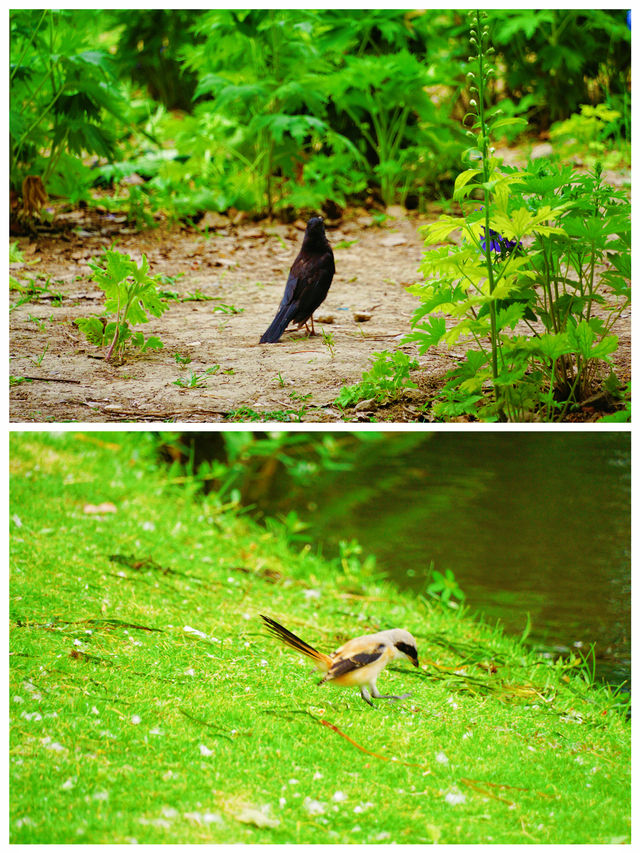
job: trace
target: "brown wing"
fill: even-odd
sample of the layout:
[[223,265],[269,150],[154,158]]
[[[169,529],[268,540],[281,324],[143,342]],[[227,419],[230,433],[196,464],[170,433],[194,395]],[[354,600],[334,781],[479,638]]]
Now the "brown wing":
[[376,661],[381,657],[386,648],[386,644],[380,643],[373,651],[358,653],[345,658],[340,658],[334,662],[322,680],[325,681],[331,680],[344,675],[349,672],[359,669]]

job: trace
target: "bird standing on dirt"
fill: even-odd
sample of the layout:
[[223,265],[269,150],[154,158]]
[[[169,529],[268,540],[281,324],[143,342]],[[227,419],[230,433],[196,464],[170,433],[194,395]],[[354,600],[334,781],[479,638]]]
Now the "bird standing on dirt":
[[326,236],[322,217],[312,217],[307,225],[301,249],[291,268],[282,301],[272,323],[260,339],[260,343],[277,343],[290,322],[297,322],[299,328],[311,320],[311,335],[315,334],[312,314],[326,298],[335,271],[334,256]]

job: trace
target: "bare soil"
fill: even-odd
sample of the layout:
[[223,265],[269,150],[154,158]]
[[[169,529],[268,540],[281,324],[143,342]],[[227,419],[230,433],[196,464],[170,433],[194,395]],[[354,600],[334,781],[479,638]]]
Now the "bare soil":
[[[287,330],[278,344],[259,345],[258,340],[271,321],[281,299],[290,266],[299,249],[305,222],[291,224],[237,221],[211,213],[195,228],[161,226],[141,232],[126,227],[125,219],[90,210],[58,211],[53,231],[17,238],[26,261],[12,265],[12,274],[24,283],[37,276],[38,286],[48,281],[48,290],[19,305],[21,294],[13,290],[10,330],[11,377],[24,379],[10,388],[10,421],[15,422],[169,422],[276,421],[331,422],[349,420],[412,422],[432,420],[423,408],[443,384],[445,375],[464,353],[464,347],[419,355],[414,345],[400,345],[419,300],[405,289],[419,278],[418,267],[424,246],[417,228],[441,212],[435,204],[428,217],[413,216],[398,208],[381,228],[365,211],[355,211],[337,223],[328,223],[327,233],[336,257],[336,274],[327,298],[316,314],[316,330],[331,336],[331,347],[320,334],[309,338],[305,331]],[[139,328],[147,335],[157,335],[164,344],[163,350],[128,354],[122,364],[106,363],[103,352],[86,341],[73,320],[102,312],[105,294],[91,281],[89,263],[112,245],[138,260],[145,253],[152,273],[175,277],[165,286],[179,295],[163,316]],[[400,348],[421,364],[411,377],[419,386],[388,406],[366,401],[345,412],[333,403],[342,386],[359,382],[375,352]],[[630,377],[630,312],[626,312],[614,330],[621,344],[613,359],[621,383]],[[217,372],[205,376],[198,387],[181,388],[174,382],[217,365]],[[601,403],[584,409],[578,420],[596,419],[603,414]],[[176,363],[175,354],[192,359],[185,368]]]

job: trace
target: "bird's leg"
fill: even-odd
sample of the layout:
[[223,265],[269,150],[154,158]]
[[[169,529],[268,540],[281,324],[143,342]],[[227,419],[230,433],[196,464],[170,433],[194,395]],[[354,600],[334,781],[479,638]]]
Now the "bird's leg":
[[360,691],[361,695],[365,702],[366,702],[372,707],[374,707],[368,692],[365,686],[361,686]]
[[378,698],[389,699],[401,700],[406,698],[413,694],[409,693],[411,692],[403,694],[399,696],[395,695],[384,695],[380,694],[375,683],[371,685],[371,693],[372,697],[378,699]]
[[303,323],[299,324],[298,329],[302,329],[303,324],[308,335],[309,336],[316,336],[313,320],[313,314],[310,318],[311,325],[311,329],[309,329],[308,321]]

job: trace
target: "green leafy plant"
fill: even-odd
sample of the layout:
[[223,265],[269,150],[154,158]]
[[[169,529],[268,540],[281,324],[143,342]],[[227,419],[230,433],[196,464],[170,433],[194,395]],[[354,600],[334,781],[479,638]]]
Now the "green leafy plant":
[[[485,14],[473,12],[470,43],[475,56],[469,73],[473,127],[467,132],[475,144],[465,153],[470,166],[456,178],[454,197],[463,208],[464,217],[445,215],[424,229],[426,250],[421,267],[425,281],[410,288],[422,301],[412,320],[413,331],[404,340],[417,343],[421,353],[443,341],[450,346],[464,342],[475,346],[451,372],[433,413],[444,418],[468,415],[487,420],[561,419],[591,393],[601,365],[617,347],[617,338],[609,333],[613,323],[628,304],[630,267],[630,210],[627,195],[604,185],[600,166],[587,176],[545,161],[531,164],[525,172],[506,167],[494,156],[490,138],[502,129],[522,121],[495,111],[489,120],[485,106],[488,83],[495,71],[487,62],[492,53]],[[433,244],[443,243],[459,230],[464,236],[459,245],[433,248]]]
[[87,153],[110,159],[114,156],[118,126],[126,121],[127,103],[123,88],[117,80],[109,53],[96,44],[95,35],[91,35],[87,20],[96,13],[73,10],[38,10],[23,9],[12,11],[10,18],[11,43],[10,176],[12,186],[18,190],[24,177],[30,174],[40,175],[47,190],[76,199],[85,196],[93,177],[81,158]]
[[336,400],[336,404],[343,408],[353,406],[361,400],[373,399],[380,403],[387,402],[394,399],[405,389],[418,387],[410,378],[410,370],[418,367],[418,362],[401,351],[397,351],[392,354],[385,350],[370,358],[372,366],[370,370],[364,372],[361,382],[351,386],[344,386]]
[[624,9],[496,9],[491,12],[494,44],[500,53],[504,69],[501,73],[504,94],[516,102],[528,98],[528,118],[536,127],[547,127],[553,122],[576,113],[581,103],[588,103],[598,90],[617,94],[626,90],[630,81],[630,50],[631,36]]
[[429,582],[426,588],[426,592],[430,597],[438,599],[443,604],[452,607],[459,606],[456,602],[451,601],[452,598],[463,602],[466,596],[459,586],[454,574],[449,568],[443,573],[435,569],[432,562],[429,571]]
[[127,345],[132,345],[143,351],[150,349],[161,349],[163,345],[159,338],[152,336],[145,338],[142,332],[133,332],[130,326],[149,322],[148,314],[159,318],[168,306],[160,299],[157,289],[159,282],[158,276],[150,276],[148,262],[144,254],[139,265],[128,255],[111,248],[103,254],[103,266],[91,261],[90,266],[94,272],[92,278],[105,293],[106,299],[104,314],[115,315],[115,320],[109,322],[103,317],[80,318],[76,322],[89,341],[99,346],[110,346],[104,359],[121,358]]
[[622,113],[605,103],[595,105],[581,104],[579,113],[573,114],[570,118],[553,124],[549,132],[555,155],[564,162],[570,162],[582,157],[586,164],[593,168],[597,162],[601,162],[607,168],[614,168],[630,162],[630,141],[623,136],[624,120]]
[[621,386],[614,374],[612,373],[605,385],[606,390],[617,400],[622,403],[622,408],[599,419],[599,422],[620,423],[631,422],[631,381],[627,382],[625,386]]
[[[313,11],[268,10],[217,11],[201,14],[194,30],[201,42],[184,49],[185,65],[199,75],[196,97],[207,96],[196,107],[193,120],[199,123],[198,134],[187,128],[192,154],[183,167],[185,173],[193,173],[197,163],[215,176],[219,195],[226,197],[216,205],[223,209],[231,204],[242,208],[264,202],[269,213],[282,202],[286,184],[290,191],[320,148],[339,156],[348,154],[345,170],[358,158],[357,150],[346,137],[334,131],[326,120],[327,95],[319,83],[327,64],[312,36],[316,16]],[[317,175],[314,184],[299,180],[299,189],[306,188],[306,203],[320,204],[327,187],[318,192],[313,189],[321,176]]]
[[[360,131],[363,156],[371,152],[374,162],[373,171],[379,185],[382,200],[387,207],[396,201],[404,203],[410,187],[419,180],[421,168],[425,169],[440,137],[440,158],[451,154],[441,135],[435,133],[437,111],[425,87],[434,82],[432,70],[406,49],[393,54],[345,56],[344,62],[330,78],[331,97],[338,111],[344,112]],[[455,139],[455,132],[446,133],[447,141]]]

